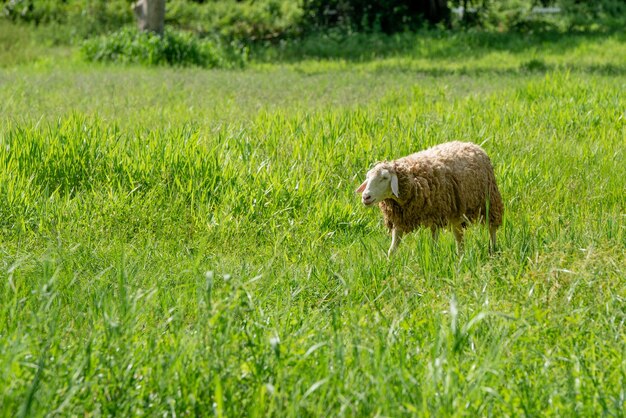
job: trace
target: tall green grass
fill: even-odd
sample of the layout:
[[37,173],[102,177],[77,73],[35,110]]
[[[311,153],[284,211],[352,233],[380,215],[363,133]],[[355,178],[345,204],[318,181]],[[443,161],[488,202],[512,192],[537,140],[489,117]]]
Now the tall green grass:
[[[480,415],[621,416],[625,407],[626,189],[625,74],[581,71],[477,72],[472,76],[451,72],[436,76],[408,71],[378,72],[374,62],[337,69],[332,61],[279,67],[261,66],[245,71],[222,71],[92,68],[7,71],[1,72],[0,187],[0,411],[7,416],[79,415],[472,416]],[[390,241],[377,210],[363,209],[353,191],[370,165],[378,160],[392,158],[452,139],[482,143],[494,162],[507,213],[498,235],[501,251],[489,257],[487,231],[477,226],[468,230],[465,254],[459,258],[449,232],[435,244],[424,230],[407,237],[392,261],[384,256]]]

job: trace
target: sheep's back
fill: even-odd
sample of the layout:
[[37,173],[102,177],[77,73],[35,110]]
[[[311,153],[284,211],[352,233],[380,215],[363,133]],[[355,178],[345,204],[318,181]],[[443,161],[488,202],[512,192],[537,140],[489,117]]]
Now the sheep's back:
[[496,185],[494,172],[490,159],[481,147],[474,144],[455,141],[443,144],[408,156],[397,161],[400,165],[411,167],[412,171],[418,176],[426,179],[430,187],[428,203],[431,208],[424,208],[434,218],[444,218],[448,220],[459,219],[474,221],[486,217],[486,207],[489,207],[489,220],[497,226],[501,223],[502,204],[500,195]]

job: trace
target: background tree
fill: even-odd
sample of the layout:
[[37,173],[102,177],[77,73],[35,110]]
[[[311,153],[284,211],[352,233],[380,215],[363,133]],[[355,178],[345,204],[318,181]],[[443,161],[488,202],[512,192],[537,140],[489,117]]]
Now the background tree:
[[165,8],[165,0],[139,0],[133,5],[133,10],[137,19],[139,29],[143,31],[150,31],[162,35],[164,30]]
[[348,28],[358,31],[381,31],[385,33],[391,33],[408,30],[417,29],[427,23],[434,25],[439,24],[450,25],[450,10],[447,0],[421,0],[417,1],[405,0],[305,0],[303,4],[304,16],[309,25],[317,28],[334,26]]

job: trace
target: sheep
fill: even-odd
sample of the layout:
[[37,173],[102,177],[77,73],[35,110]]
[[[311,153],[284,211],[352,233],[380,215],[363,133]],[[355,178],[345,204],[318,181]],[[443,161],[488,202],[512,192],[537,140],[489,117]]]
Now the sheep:
[[454,234],[459,252],[463,252],[463,229],[471,222],[488,222],[490,237],[490,252],[496,251],[496,230],[502,224],[503,206],[490,159],[481,147],[472,143],[455,141],[438,145],[431,148],[396,160],[377,163],[367,174],[365,181],[356,189],[356,193],[362,193],[362,204],[369,208],[377,203],[383,215],[386,227],[391,231],[392,241],[388,253],[389,257],[396,251],[403,236],[421,226],[430,228],[434,240],[437,240],[439,228],[450,226]]

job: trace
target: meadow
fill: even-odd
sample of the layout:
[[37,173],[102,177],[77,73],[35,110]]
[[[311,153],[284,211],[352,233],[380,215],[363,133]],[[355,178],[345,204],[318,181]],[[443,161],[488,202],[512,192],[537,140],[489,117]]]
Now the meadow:
[[[626,39],[619,35],[563,36],[555,40],[464,48],[462,37],[415,38],[412,48],[380,48],[375,56],[315,53],[297,60],[285,49],[254,58],[245,70],[212,70],[84,64],[68,50],[32,46],[0,57],[0,315],[0,416],[625,416],[626,389]],[[390,241],[378,210],[364,209],[354,191],[373,162],[398,157],[451,139],[480,143],[492,158],[505,206],[505,223],[498,233],[500,252],[490,257],[486,228],[470,227],[463,256],[458,256],[450,231],[433,243],[427,230],[409,235],[391,261],[385,255]]]

